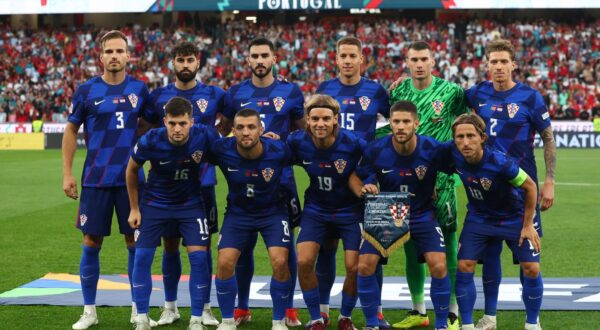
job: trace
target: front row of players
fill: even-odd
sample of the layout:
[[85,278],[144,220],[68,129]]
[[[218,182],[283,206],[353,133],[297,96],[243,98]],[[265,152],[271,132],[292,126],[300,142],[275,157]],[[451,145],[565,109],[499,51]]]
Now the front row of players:
[[[435,329],[457,329],[457,324],[447,324],[451,287],[446,265],[444,238],[434,216],[434,189],[437,172],[458,174],[464,184],[468,199],[468,211],[460,240],[456,293],[464,329],[474,329],[472,312],[476,297],[473,277],[475,265],[488,245],[504,240],[518,258],[524,274],[523,295],[527,316],[526,329],[536,329],[543,288],[539,267],[541,241],[533,225],[537,196],[537,190],[533,180],[506,155],[485,145],[485,124],[476,114],[463,114],[452,124],[453,142],[443,143],[415,133],[419,123],[416,106],[407,100],[396,103],[390,109],[391,135],[368,144],[338,125],[340,106],[332,97],[316,94],[305,106],[307,130],[292,133],[285,142],[263,136],[264,130],[258,112],[248,109],[240,110],[233,119],[233,137],[222,138],[210,127],[194,123],[191,104],[185,98],[173,97],[165,106],[164,128],[154,129],[141,138],[131,154],[126,177],[131,207],[129,222],[136,231],[136,250],[133,274],[133,295],[137,308],[136,329],[149,329],[148,306],[152,289],[151,266],[155,250],[165,229],[175,227],[187,248],[191,269],[190,279],[191,317],[189,329],[203,329],[201,321],[207,288],[206,263],[209,233],[198,177],[201,164],[207,161],[220,167],[228,183],[227,207],[219,241],[216,289],[223,320],[218,330],[235,329],[234,306],[237,287],[235,268],[240,254],[258,232],[263,237],[273,270],[270,292],[273,303],[272,329],[287,329],[284,319],[291,282],[288,264],[289,244],[293,237],[280,181],[283,170],[294,164],[303,167],[310,179],[297,243],[300,287],[311,318],[307,329],[325,329],[325,324],[320,312],[318,284],[314,270],[320,247],[329,234],[336,233],[343,241],[346,271],[338,329],[355,329],[350,317],[359,297],[366,320],[366,329],[378,329],[379,287],[374,273],[381,255],[369,242],[361,240],[362,196],[383,191],[404,191],[412,193],[410,231],[420,259],[427,263],[432,276],[430,294],[436,315]],[[139,169],[148,160],[152,167],[140,200],[138,189]]]

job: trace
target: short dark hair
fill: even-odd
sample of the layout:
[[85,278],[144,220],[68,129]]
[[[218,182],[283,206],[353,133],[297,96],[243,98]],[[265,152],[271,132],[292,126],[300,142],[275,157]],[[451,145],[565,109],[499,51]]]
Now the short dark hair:
[[360,53],[361,51],[362,53],[362,42],[357,38],[353,36],[345,36],[337,41],[336,46],[336,50],[339,50],[340,45],[353,45],[358,47]]
[[432,53],[432,49],[429,43],[426,42],[421,40],[419,40],[412,43],[408,46],[408,50],[412,49],[413,50],[417,51],[424,50],[428,50]]
[[389,112],[390,116],[395,112],[408,112],[412,114],[416,118],[418,118],[418,113],[416,105],[412,102],[407,100],[400,100],[392,105]]
[[[107,32],[103,35],[102,36],[99,41],[101,46],[101,49],[104,50],[104,46],[106,42],[107,41],[113,39],[121,39],[125,41],[126,45],[128,45],[128,40],[125,34],[122,32],[118,30],[112,30]],[[127,52],[127,48],[126,46],[126,50]]]
[[250,41],[250,43],[248,47],[248,51],[254,46],[258,46],[265,45],[269,46],[270,50],[273,52],[275,52],[275,48],[273,42],[272,43],[269,39],[262,37],[258,37]]
[[486,56],[489,61],[490,53],[494,52],[498,52],[505,51],[509,53],[509,56],[512,62],[515,58],[515,51],[514,47],[510,41],[503,39],[497,39],[490,41],[486,46]]
[[474,113],[466,113],[462,114],[455,119],[451,127],[453,136],[454,137],[456,130],[456,126],[463,124],[470,124],[474,126],[476,130],[482,138],[486,135],[485,133],[486,129],[486,125],[484,121],[481,117]]
[[262,127],[262,121],[261,123],[260,114],[256,110],[248,108],[244,108],[237,112],[234,117],[234,120],[239,117],[245,118],[250,117],[256,117],[261,124]]
[[174,59],[178,56],[198,56],[199,52],[197,47],[191,42],[187,41],[183,41],[174,46],[171,51],[171,55],[172,59]]
[[192,105],[188,99],[179,96],[175,96],[168,100],[165,106],[165,116],[169,115],[173,117],[177,117],[188,114],[192,118],[193,109]]

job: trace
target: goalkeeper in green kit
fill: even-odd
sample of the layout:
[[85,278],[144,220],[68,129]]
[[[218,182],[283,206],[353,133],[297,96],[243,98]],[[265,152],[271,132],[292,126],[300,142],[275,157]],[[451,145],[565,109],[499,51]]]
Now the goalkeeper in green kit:
[[[417,105],[420,124],[417,129],[418,134],[429,136],[443,142],[452,140],[451,126],[455,118],[461,114],[469,111],[465,99],[463,89],[457,85],[431,75],[435,63],[431,48],[427,42],[417,41],[410,45],[407,52],[406,61],[411,77],[403,81],[396,87],[391,90],[390,99],[390,105],[402,100],[408,100]],[[457,317],[458,309],[454,292],[454,286],[457,268],[457,207],[454,177],[438,173],[436,185],[436,194],[435,203],[437,220],[443,232],[446,248],[447,267],[452,282],[451,302],[448,320],[448,329],[459,329]],[[406,318],[399,323],[393,324],[394,328],[407,329],[418,327],[427,327],[429,323],[424,302],[425,264],[420,262],[413,241],[408,241],[404,246],[406,257],[406,271],[413,307]],[[389,133],[389,126],[378,129],[379,136]]]

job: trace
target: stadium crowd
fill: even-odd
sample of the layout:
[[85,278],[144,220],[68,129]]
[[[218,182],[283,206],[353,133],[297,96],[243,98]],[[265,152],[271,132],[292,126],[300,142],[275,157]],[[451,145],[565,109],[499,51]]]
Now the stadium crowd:
[[[592,23],[566,24],[543,20],[505,24],[496,21],[483,19],[460,23],[419,22],[414,20],[382,20],[358,23],[345,19],[339,21],[301,22],[290,26],[255,24],[245,21],[234,21],[208,29],[179,28],[175,29],[145,28],[135,25],[122,29],[130,39],[131,66],[129,72],[137,78],[144,80],[151,90],[164,85],[171,80],[172,65],[168,55],[172,46],[180,40],[192,41],[202,50],[199,77],[204,83],[226,88],[247,78],[245,55],[249,41],[257,36],[265,36],[276,43],[278,60],[276,67],[278,76],[298,83],[306,96],[314,93],[318,83],[336,76],[335,53],[335,41],[346,35],[355,35],[363,41],[365,58],[364,74],[387,87],[396,79],[408,71],[403,59],[407,44],[414,40],[423,39],[429,41],[435,51],[436,68],[433,74],[466,87],[486,79],[484,48],[487,41],[500,37],[512,40],[516,48],[516,62],[521,65],[516,71],[515,79],[522,81],[539,90],[545,99],[553,119],[588,119],[600,114],[600,21]],[[0,31],[0,122],[26,122],[39,119],[49,122],[66,122],[72,95],[78,84],[102,72],[99,59],[100,47],[97,40],[102,30],[89,28],[66,30],[15,30],[4,26]]]

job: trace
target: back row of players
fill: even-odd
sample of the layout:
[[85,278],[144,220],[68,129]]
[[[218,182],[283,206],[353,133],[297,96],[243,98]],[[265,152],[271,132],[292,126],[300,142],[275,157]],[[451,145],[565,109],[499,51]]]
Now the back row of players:
[[[491,79],[464,92],[460,87],[431,75],[434,63],[430,45],[419,40],[410,45],[406,60],[412,76],[391,90],[390,97],[382,86],[361,76],[362,46],[358,39],[349,36],[338,41],[336,49],[339,77],[322,83],[307,105],[298,86],[275,78],[271,70],[276,60],[273,43],[261,37],[250,42],[247,60],[253,76],[225,92],[217,87],[204,85],[194,80],[199,67],[197,47],[185,41],[172,49],[172,60],[177,81],[150,94],[143,83],[126,75],[125,68],[129,58],[126,36],[113,30],[101,38],[104,73],[80,86],[73,97],[73,108],[63,140],[63,189],[68,197],[79,198],[72,170],[78,128],[83,122],[88,152],[82,176],[82,190],[77,225],[84,234],[80,273],[85,312],[72,329],[86,329],[98,322],[95,306],[96,290],[99,274],[99,253],[104,235],[109,235],[113,207],[129,251],[128,273],[132,288],[132,322],[141,330],[157,324],[148,317],[151,282],[150,265],[162,235],[164,244],[162,268],[166,302],[158,324],[168,324],[180,318],[176,303],[181,267],[179,248],[181,236],[190,261],[191,330],[218,324],[209,306],[212,265],[210,246],[211,234],[217,231],[214,168],[206,160],[220,167],[228,182],[227,206],[220,236],[216,286],[223,319],[219,329],[230,329],[251,319],[248,303],[253,269],[253,251],[260,231],[267,246],[272,267],[273,330],[301,325],[293,305],[296,271],[310,316],[309,329],[321,329],[330,324],[328,303],[335,276],[335,257],[339,238],[343,239],[346,271],[338,329],[355,329],[350,316],[359,297],[370,329],[390,327],[381,311],[382,263],[379,253],[367,242],[361,243],[362,193],[379,191],[408,191],[416,195],[411,202],[411,240],[405,245],[406,269],[413,306],[406,319],[393,326],[404,328],[429,325],[424,303],[425,261],[432,275],[431,296],[436,314],[436,328],[458,329],[459,304],[464,329],[474,328],[471,314],[475,297],[473,270],[478,259],[483,260],[485,315],[477,324],[477,329],[494,329],[498,291],[501,278],[500,255],[504,239],[521,263],[524,301],[527,313],[526,329],[537,329],[543,288],[539,267],[540,211],[552,206],[554,194],[555,145],[546,108],[538,92],[511,79],[515,65],[512,45],[500,39],[487,44],[487,57]],[[467,189],[470,202],[458,254],[455,181],[452,173],[456,170]],[[544,141],[546,177],[538,202],[537,177],[532,142],[536,130]],[[311,180],[305,195],[304,212],[300,211],[292,168],[293,163],[304,167]],[[392,135],[375,140],[377,116],[389,117]],[[145,161],[151,161],[151,170],[145,185],[141,168]],[[234,137],[222,139],[211,129],[215,124],[223,136],[233,128]],[[301,223],[296,258],[293,229]],[[485,121],[464,114],[472,107]],[[164,123],[165,128],[152,130],[138,141],[137,136]],[[457,148],[438,143],[452,140],[454,135]]]

